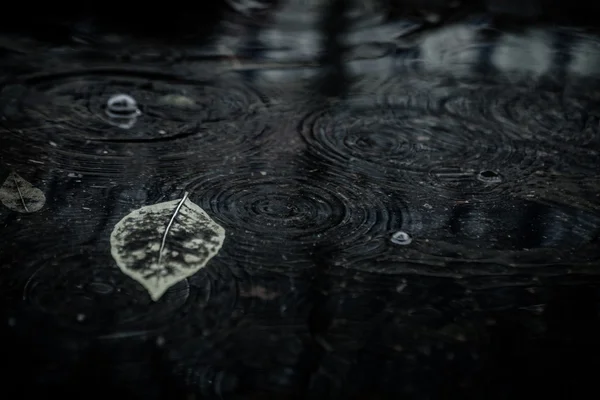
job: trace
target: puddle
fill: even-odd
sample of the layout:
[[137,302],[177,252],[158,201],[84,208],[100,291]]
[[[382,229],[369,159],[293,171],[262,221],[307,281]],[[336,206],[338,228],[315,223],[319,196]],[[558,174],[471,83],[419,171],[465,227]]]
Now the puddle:
[[[539,355],[580,342],[592,346],[600,332],[597,320],[600,254],[600,91],[600,39],[579,29],[552,25],[516,30],[496,27],[486,15],[446,20],[447,9],[404,12],[358,1],[347,9],[340,1],[229,1],[210,37],[188,35],[180,44],[94,28],[93,19],[52,40],[7,34],[0,41],[0,198],[0,288],[7,364],[28,366],[41,376],[31,386],[53,381],[70,388],[72,371],[97,376],[109,387],[117,376],[130,387],[185,398],[230,398],[256,392],[277,397],[340,398],[368,393],[365,398],[437,398],[448,390],[463,398],[483,398],[505,387],[496,377],[516,368],[526,378],[551,361]],[[515,354],[534,349],[515,362],[502,359],[505,345]],[[561,325],[561,306],[582,314]],[[576,350],[577,354],[599,355],[597,350]],[[30,371],[14,369],[19,379]]]

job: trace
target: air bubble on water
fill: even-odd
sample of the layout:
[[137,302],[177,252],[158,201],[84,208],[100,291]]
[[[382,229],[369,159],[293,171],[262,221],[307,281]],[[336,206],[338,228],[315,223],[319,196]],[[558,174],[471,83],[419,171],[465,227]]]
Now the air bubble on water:
[[497,172],[490,170],[485,170],[480,172],[477,176],[477,179],[482,182],[487,183],[499,183],[502,181],[502,177]]
[[106,112],[109,117],[114,118],[131,118],[139,116],[141,113],[134,98],[126,94],[118,94],[110,97],[107,102]]
[[77,321],[79,322],[83,322],[85,319],[86,318],[84,314],[78,314],[76,317]]
[[141,113],[134,98],[126,94],[118,94],[110,97],[107,102],[105,111],[107,116],[109,117],[109,122],[113,125],[123,129],[128,129],[133,127]]
[[391,238],[391,242],[394,244],[401,245],[409,245],[412,241],[412,239],[409,234],[403,231],[398,231],[393,234]]

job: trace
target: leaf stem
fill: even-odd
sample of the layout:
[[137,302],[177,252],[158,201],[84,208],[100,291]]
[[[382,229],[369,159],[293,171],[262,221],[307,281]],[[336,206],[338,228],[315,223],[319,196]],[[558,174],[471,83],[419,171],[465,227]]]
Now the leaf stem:
[[12,176],[13,180],[20,198],[22,204],[26,212],[29,212],[29,210],[26,204],[19,185],[18,182],[17,178],[16,180],[16,175],[13,171]]
[[158,259],[158,263],[161,264],[162,259],[162,255],[165,247],[168,234],[174,222],[176,217],[180,210],[183,204],[186,200],[189,194],[186,190],[183,197],[177,206],[166,228],[164,233],[159,251]]

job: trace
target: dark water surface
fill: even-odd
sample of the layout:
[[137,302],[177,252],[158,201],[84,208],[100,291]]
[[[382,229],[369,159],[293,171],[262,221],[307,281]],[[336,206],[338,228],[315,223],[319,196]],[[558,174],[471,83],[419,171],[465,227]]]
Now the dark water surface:
[[[600,91],[600,44],[595,36],[578,29],[540,26],[511,31],[492,26],[485,16],[465,18],[422,33],[416,20],[384,19],[377,9],[359,9],[348,15],[343,29],[323,22],[326,11],[291,6],[226,14],[211,39],[176,46],[115,34],[91,35],[81,24],[63,44],[7,34],[0,39],[0,177],[6,188],[0,212],[1,361],[4,387],[13,387],[7,399],[28,397],[41,392],[71,398],[103,398],[108,395],[140,399],[260,398],[463,399],[574,398],[594,391],[600,352],[599,288],[600,282]],[[184,192],[227,232],[222,249],[199,272],[174,285],[155,303],[143,286],[120,271],[111,254],[110,235],[118,221],[139,207],[183,198]],[[136,104],[123,102],[110,113],[109,98],[122,93],[131,96]],[[46,203],[34,196],[26,182],[42,192]]]

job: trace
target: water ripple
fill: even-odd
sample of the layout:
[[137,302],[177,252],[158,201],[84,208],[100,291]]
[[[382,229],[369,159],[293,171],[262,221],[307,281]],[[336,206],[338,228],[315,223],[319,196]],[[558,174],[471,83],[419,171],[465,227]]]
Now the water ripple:
[[534,201],[505,199],[502,203],[459,203],[434,207],[431,211],[435,218],[424,219],[422,226],[407,226],[406,231],[411,234],[412,240],[409,245],[399,246],[390,241],[381,240],[367,253],[343,251],[336,255],[335,264],[346,268],[391,274],[410,273],[438,276],[455,276],[487,274],[510,274],[519,269],[542,269],[545,273],[558,274],[592,271],[600,258],[598,243],[600,214],[554,204],[542,204]]
[[24,288],[23,300],[35,311],[52,318],[54,324],[71,330],[104,335],[121,335],[125,332],[147,333],[163,327],[165,323],[175,317],[178,309],[185,305],[189,294],[189,286],[187,281],[183,281],[165,294],[165,300],[154,304],[141,286],[121,273],[116,266],[112,266],[103,254],[92,248],[78,248],[77,253],[67,252],[64,255],[37,261],[37,268],[27,281]]
[[[49,153],[59,159],[72,157],[83,164],[94,161],[108,164],[120,164],[120,168],[141,151],[148,151],[159,156],[169,158],[193,155],[205,158],[217,158],[229,153],[240,155],[251,153],[261,146],[267,138],[268,126],[261,114],[268,105],[268,99],[247,85],[233,80],[210,82],[188,80],[175,76],[149,70],[106,69],[72,70],[61,74],[35,75],[22,78],[19,82],[2,90],[8,93],[19,93],[18,99],[3,107],[4,119],[2,123],[9,132],[11,140],[27,142],[29,147],[40,149],[37,153]],[[116,94],[127,94],[135,100],[141,114],[125,129],[116,125],[106,113],[107,102]]]
[[255,161],[230,167],[193,177],[186,186],[192,200],[198,204],[228,231],[227,242],[220,255],[245,264],[249,267],[295,269],[313,266],[314,260],[329,249],[346,246],[351,243],[362,242],[389,230],[391,226],[400,227],[403,216],[401,208],[389,209],[387,196],[371,189],[354,187],[345,177],[313,170],[294,162]]
[[[496,190],[504,182],[514,186],[515,179],[523,177],[541,166],[536,151],[530,147],[528,142],[515,140],[515,135],[490,123],[475,123],[468,119],[445,113],[433,101],[425,103],[411,102],[411,94],[407,92],[405,106],[395,105],[377,108],[340,105],[307,114],[299,124],[298,128],[307,146],[308,153],[323,164],[339,171],[358,173],[387,187],[404,188],[409,184],[417,183],[427,190],[433,190],[439,193],[460,192],[474,195]],[[505,177],[503,181],[483,181],[477,177],[483,171],[494,171],[500,176]],[[440,103],[440,99],[432,99]]]

